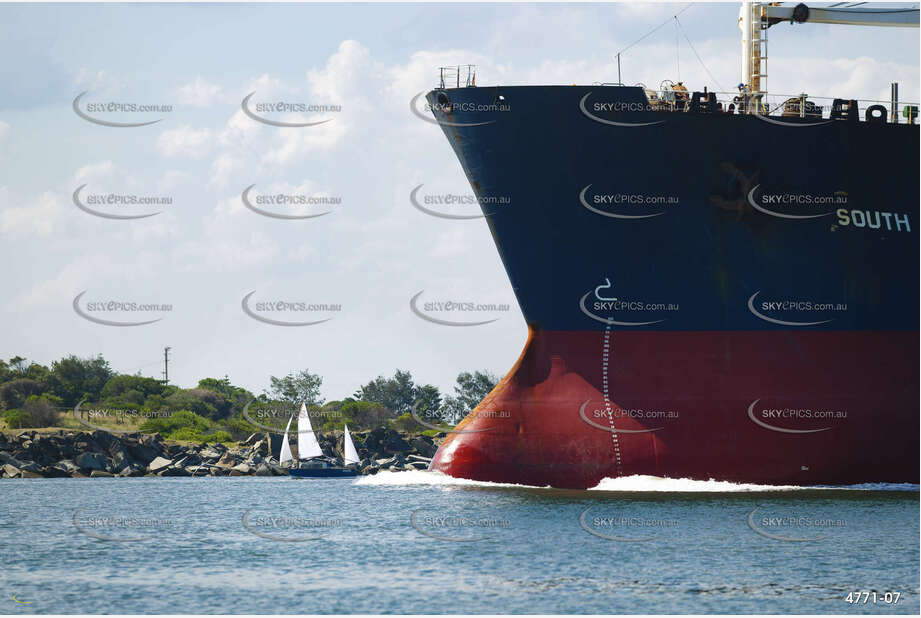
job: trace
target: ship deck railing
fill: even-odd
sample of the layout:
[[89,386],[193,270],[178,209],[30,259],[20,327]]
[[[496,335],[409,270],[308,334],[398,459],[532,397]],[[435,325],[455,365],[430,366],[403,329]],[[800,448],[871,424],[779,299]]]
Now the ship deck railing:
[[452,88],[460,88],[463,83],[463,87],[475,87],[476,83],[476,65],[469,64],[465,65],[459,65],[439,67],[439,89]]
[[[771,117],[784,118],[830,119],[836,98],[806,95],[802,94],[792,95],[787,94],[759,93],[748,95],[747,100],[738,92],[708,91],[715,94],[718,106],[723,113],[729,113],[730,105],[734,106],[733,114],[758,114]],[[919,102],[898,101],[894,111],[891,100],[856,99],[859,121],[865,121],[868,107],[880,106],[886,110],[886,122],[892,124],[918,124]],[[670,90],[656,91],[644,88],[651,107],[663,111],[683,111],[685,107],[681,98],[689,102],[694,93]],[[847,106],[852,99],[840,97]]]

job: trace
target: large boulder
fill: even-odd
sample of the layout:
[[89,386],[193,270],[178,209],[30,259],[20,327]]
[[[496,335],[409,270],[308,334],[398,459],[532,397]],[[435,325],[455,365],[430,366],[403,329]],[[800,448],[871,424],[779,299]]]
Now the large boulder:
[[56,465],[56,467],[66,471],[69,475],[79,471],[78,465],[77,467],[72,460],[60,460]]
[[122,443],[118,441],[111,443],[109,449],[109,453],[113,466],[116,471],[120,471],[134,463],[128,451]]
[[181,460],[177,465],[181,465],[185,467],[202,464],[203,460],[199,454],[195,453],[190,453]]
[[137,444],[127,444],[127,450],[131,458],[145,465],[149,465],[153,460],[159,457],[162,452],[162,448],[157,448],[157,443],[139,441]]
[[240,462],[240,458],[232,452],[228,451],[217,461],[215,465],[219,467],[230,468],[234,467]]
[[157,473],[167,468],[173,464],[172,460],[161,457],[157,457],[147,465],[147,471],[151,473]]
[[74,445],[73,435],[64,434],[62,435],[53,437],[52,440],[55,446],[57,452],[57,456],[61,459],[71,459],[76,453]]
[[187,454],[188,450],[186,446],[178,444],[173,444],[175,445],[170,445],[165,448],[166,454],[168,456],[171,458],[176,459],[180,458]]
[[271,471],[273,476],[288,476],[289,474],[288,469],[282,467],[275,464],[275,463],[270,462],[267,464],[263,464],[268,466]]
[[222,452],[209,447],[203,449],[199,452],[199,456],[205,461],[212,463],[216,462],[222,457]]
[[108,462],[104,456],[100,454],[88,452],[82,452],[74,460],[75,465],[83,470],[94,470],[105,471],[109,467]]
[[231,468],[231,476],[235,476],[246,475],[250,474],[252,470],[248,464],[244,463],[239,464]]
[[122,477],[135,477],[144,476],[146,473],[146,468],[138,465],[134,463],[130,463],[118,472],[117,476]]
[[413,449],[396,430],[390,428],[378,427],[371,431],[366,438],[363,445],[363,449],[366,449],[369,455],[378,458],[390,456],[399,453],[408,453]]
[[267,434],[268,442],[268,446],[271,454],[278,457],[280,453],[283,436],[282,434],[271,433]]
[[186,471],[192,476],[209,476],[213,467],[208,465],[192,465],[187,467],[186,466]]
[[412,439],[409,443],[416,453],[422,456],[430,458],[433,457],[437,449],[431,439],[426,436],[419,436]]
[[176,466],[171,466],[158,472],[157,475],[162,477],[181,476],[190,476],[190,473],[184,468]]
[[57,465],[51,465],[53,466],[48,466],[42,469],[41,476],[48,478],[66,478],[71,476],[71,473],[67,470]]
[[11,457],[7,457],[7,463],[3,464],[2,468],[6,476],[12,478],[32,478],[41,477],[42,467],[31,461],[21,461]]
[[27,454],[26,458],[34,461],[43,466],[49,466],[62,457],[56,444],[50,437],[39,435],[36,439],[31,441],[31,445],[26,450]]
[[96,430],[91,433],[94,442],[101,447],[102,450],[108,451],[113,444],[119,442],[119,439],[111,433],[100,430]]
[[269,441],[266,439],[261,439],[253,444],[251,451],[253,453],[265,457],[269,456],[271,454],[270,450]]

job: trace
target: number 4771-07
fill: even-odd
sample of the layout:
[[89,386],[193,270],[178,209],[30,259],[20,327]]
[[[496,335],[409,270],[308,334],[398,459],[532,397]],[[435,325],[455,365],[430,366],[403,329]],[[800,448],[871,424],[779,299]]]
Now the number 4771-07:
[[878,593],[875,591],[857,591],[855,592],[849,592],[845,600],[848,604],[864,604],[871,603],[875,604],[881,602],[888,604],[897,604],[901,596],[901,592],[892,592]]

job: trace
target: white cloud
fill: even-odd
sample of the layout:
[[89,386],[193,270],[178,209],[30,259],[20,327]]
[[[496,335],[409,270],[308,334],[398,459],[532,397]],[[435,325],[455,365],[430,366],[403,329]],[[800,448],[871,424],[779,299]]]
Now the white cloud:
[[198,129],[188,126],[182,126],[176,129],[169,129],[160,134],[157,140],[157,150],[166,157],[183,156],[195,159],[202,158],[212,150],[214,140],[211,130],[206,128]]
[[74,85],[80,89],[85,90],[97,95],[102,94],[112,94],[121,90],[123,85],[121,79],[117,76],[105,70],[93,70],[85,68],[80,68],[74,79]]
[[81,167],[74,173],[72,183],[77,184],[90,183],[94,181],[99,181],[111,178],[116,166],[111,161],[107,160],[98,163],[90,164]]
[[185,171],[179,170],[168,170],[163,175],[157,186],[157,191],[173,191],[183,185],[196,181],[196,176]]
[[38,280],[25,289],[13,301],[21,308],[33,308],[37,310],[46,310],[51,306],[66,306],[79,291],[86,289],[93,290],[108,281],[120,279],[127,280],[148,279],[158,273],[157,267],[160,259],[158,255],[147,252],[139,252],[126,259],[114,260],[105,254],[87,255],[79,255],[59,265],[57,272],[54,276]]
[[2,141],[8,136],[9,132],[10,125],[4,121],[0,121],[0,141]]
[[209,184],[214,187],[220,189],[227,187],[232,179],[239,178],[240,174],[247,169],[245,160],[240,156],[231,152],[222,152],[212,163]]
[[336,52],[332,54],[322,70],[308,70],[307,81],[313,102],[320,103],[346,104],[369,103],[369,94],[373,94],[377,82],[385,80],[384,65],[373,59],[371,52],[368,48],[353,40],[345,40],[339,46]]
[[241,96],[241,100],[245,96],[252,92],[255,100],[270,101],[282,96],[295,92],[295,88],[282,82],[279,78],[267,74],[263,74],[248,81]]
[[281,253],[281,246],[268,235],[260,231],[238,227],[232,228],[224,225],[206,224],[201,238],[186,241],[174,251],[172,268],[180,272],[206,272],[219,273],[227,272],[241,274],[244,270],[272,263]]
[[227,122],[225,126],[220,132],[218,136],[218,141],[221,146],[235,148],[246,147],[250,147],[258,137],[261,131],[265,126],[253,120],[244,114],[243,109],[237,109]]
[[229,101],[229,97],[224,92],[223,86],[204,80],[201,76],[197,76],[194,81],[180,86],[177,90],[177,100],[180,105],[195,107],[208,107],[216,103],[225,103]]
[[[48,237],[55,230],[58,220],[64,214],[63,196],[47,190],[39,196],[21,201],[21,205],[4,207],[0,212],[0,234],[7,238],[27,238],[31,236]],[[6,187],[1,187],[0,192],[0,203],[9,204],[12,200]]]

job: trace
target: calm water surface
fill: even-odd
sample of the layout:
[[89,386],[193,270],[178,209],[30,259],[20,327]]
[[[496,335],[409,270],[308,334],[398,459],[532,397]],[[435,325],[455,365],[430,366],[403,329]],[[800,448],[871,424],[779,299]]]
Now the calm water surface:
[[780,490],[720,483],[631,478],[602,483],[604,490],[568,491],[464,482],[426,472],[401,472],[359,479],[301,480],[282,478],[29,479],[0,481],[0,537],[4,594],[2,613],[840,613],[919,613],[919,495],[917,486]]

